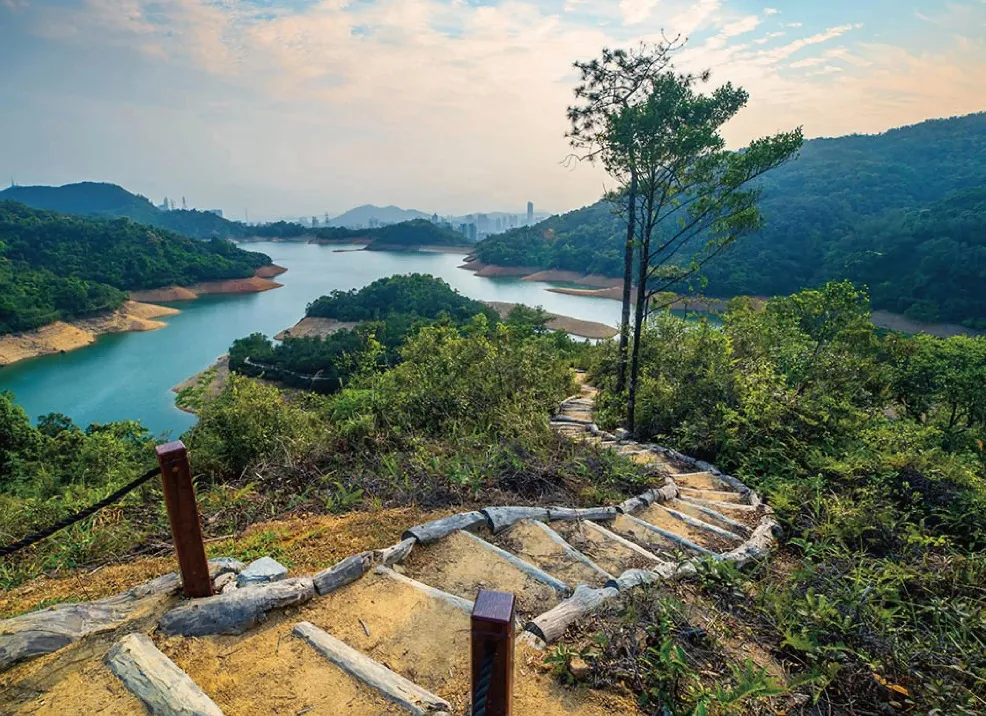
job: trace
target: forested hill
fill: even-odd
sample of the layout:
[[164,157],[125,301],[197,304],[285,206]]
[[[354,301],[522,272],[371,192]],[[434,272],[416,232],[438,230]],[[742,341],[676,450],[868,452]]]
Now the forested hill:
[[194,238],[234,238],[246,236],[252,233],[244,224],[227,220],[210,212],[194,210],[182,210],[164,211],[155,206],[146,197],[132,193],[115,184],[91,182],[83,182],[56,187],[46,186],[12,186],[0,192],[0,200],[16,201],[35,208],[88,216],[128,218],[140,223],[181,233]]
[[[762,206],[767,225],[756,235],[744,238],[706,267],[706,295],[722,297],[742,294],[781,295],[845,276],[872,286],[874,306],[926,321],[956,321],[980,326],[986,318],[981,306],[986,298],[986,268],[981,257],[986,248],[986,214],[975,190],[986,187],[986,112],[962,117],[930,121],[872,136],[859,135],[807,141],[799,158],[765,176]],[[519,229],[479,242],[473,254],[485,263],[564,269],[621,276],[624,223],[607,203],[601,202],[567,214],[553,217],[529,229]],[[906,275],[899,273],[901,251],[909,252]]]
[[57,320],[69,319],[116,308],[126,299],[125,291],[252,276],[257,268],[271,262],[265,254],[245,251],[222,239],[199,241],[167,231],[152,228],[124,219],[96,219],[71,216],[31,208],[15,202],[0,201],[0,334],[32,329]]
[[416,219],[395,224],[369,229],[325,228],[307,232],[314,235],[317,241],[343,241],[361,239],[369,239],[368,249],[411,248],[427,246],[461,246],[469,243],[467,238],[462,234],[424,219]]

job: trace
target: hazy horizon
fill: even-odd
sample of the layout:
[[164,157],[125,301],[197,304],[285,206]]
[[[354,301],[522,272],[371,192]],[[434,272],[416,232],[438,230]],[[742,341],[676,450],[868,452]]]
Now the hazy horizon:
[[757,136],[803,125],[807,137],[881,132],[894,127],[986,109],[986,0],[877,0],[864,4],[841,0],[810,6],[790,0],[529,0],[377,0],[258,0],[238,3],[207,0],[0,0],[0,60],[9,70],[0,77],[0,173],[20,184],[61,184],[83,181],[111,181],[160,203],[164,195],[198,208],[221,208],[229,218],[278,218],[341,213],[365,203],[457,215],[483,211],[525,212],[527,200],[540,212],[561,213],[596,201],[607,184],[601,171],[590,167],[566,168],[565,111],[576,81],[570,62],[595,56],[603,46],[627,46],[657,37],[662,27],[691,37],[679,61],[683,69],[713,68],[713,84],[732,81],[750,90],[751,104],[726,130],[733,147]]

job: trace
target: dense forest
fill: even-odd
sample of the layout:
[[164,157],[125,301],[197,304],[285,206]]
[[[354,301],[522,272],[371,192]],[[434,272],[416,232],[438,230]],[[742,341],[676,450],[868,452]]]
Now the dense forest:
[[88,315],[118,307],[126,297],[124,291],[251,276],[257,268],[271,262],[267,255],[242,250],[223,239],[199,241],[166,231],[152,229],[125,219],[89,219],[33,209],[14,202],[0,202],[0,334],[32,329],[51,322]]
[[380,279],[358,290],[344,291],[337,290],[310,303],[305,315],[358,324],[351,329],[343,329],[326,336],[287,338],[278,345],[260,333],[235,341],[229,350],[231,370],[248,375],[267,377],[288,385],[331,393],[343,387],[350,377],[365,370],[394,364],[399,358],[398,350],[405,340],[425,326],[438,322],[458,330],[472,324],[474,316],[482,315],[490,327],[499,321],[496,312],[482,303],[462,296],[443,281],[429,275],[411,274]]
[[[902,313],[919,320],[963,322],[973,326],[983,326],[986,278],[982,256],[986,246],[982,190],[986,183],[986,113],[957,118],[935,120],[873,136],[856,135],[806,142],[799,159],[770,172],[763,178],[761,206],[766,223],[758,233],[742,238],[705,267],[703,293],[720,298],[738,295],[779,295],[844,277],[872,287],[874,307]],[[479,242],[473,254],[484,263],[564,269],[621,276],[625,222],[607,201],[602,202]],[[682,252],[681,261],[687,264],[688,252]]]

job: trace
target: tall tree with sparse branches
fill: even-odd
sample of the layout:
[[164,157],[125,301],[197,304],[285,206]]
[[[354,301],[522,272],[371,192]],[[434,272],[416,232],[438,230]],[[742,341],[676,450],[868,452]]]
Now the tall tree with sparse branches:
[[755,180],[795,155],[803,143],[801,128],[756,140],[740,151],[727,151],[720,131],[749,101],[746,91],[728,83],[707,94],[695,92],[693,76],[676,74],[669,63],[661,73],[649,79],[641,101],[608,113],[602,135],[607,146],[603,152],[609,172],[635,173],[634,219],[637,275],[633,339],[627,395],[627,430],[634,430],[641,333],[655,294],[668,291],[698,274],[703,266],[739,238],[759,228],[763,220],[757,205],[761,191]]
[[[576,102],[568,108],[569,130],[566,135],[574,151],[571,157],[579,161],[600,162],[618,183],[618,188],[608,194],[626,218],[626,233],[621,322],[620,326],[617,393],[625,389],[630,331],[630,312],[632,301],[633,272],[638,200],[639,171],[632,154],[623,153],[608,137],[612,117],[622,111],[628,111],[645,101],[652,91],[653,84],[671,64],[672,54],[684,46],[684,40],[677,36],[652,45],[641,44],[638,48],[629,50],[603,48],[599,58],[573,64],[580,75],[580,82],[574,90]],[[689,82],[697,78],[688,77]]]

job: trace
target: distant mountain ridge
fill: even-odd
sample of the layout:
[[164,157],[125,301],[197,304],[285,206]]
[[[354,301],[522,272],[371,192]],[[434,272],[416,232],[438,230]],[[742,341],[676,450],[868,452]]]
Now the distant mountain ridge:
[[409,210],[394,206],[381,207],[369,204],[353,208],[336,217],[329,220],[326,226],[345,228],[364,228],[369,226],[372,220],[383,224],[394,224],[417,219],[426,219],[431,216],[418,210]]
[[132,193],[115,184],[98,182],[82,182],[59,186],[13,186],[0,191],[0,201],[10,200],[35,208],[69,214],[96,217],[119,217],[128,218],[139,223],[180,233],[193,238],[237,238],[249,235],[248,227],[238,222],[232,222],[210,212],[195,210],[181,210],[163,211],[142,195]]

